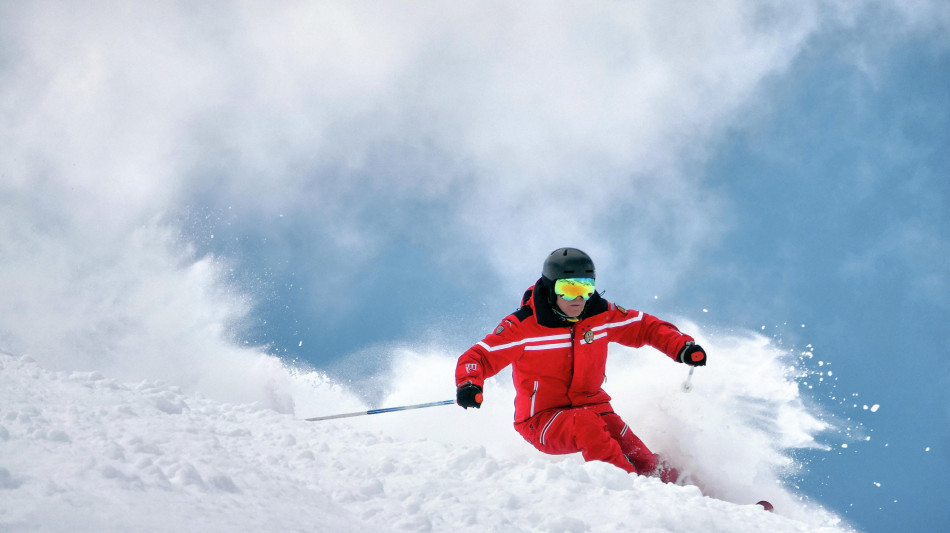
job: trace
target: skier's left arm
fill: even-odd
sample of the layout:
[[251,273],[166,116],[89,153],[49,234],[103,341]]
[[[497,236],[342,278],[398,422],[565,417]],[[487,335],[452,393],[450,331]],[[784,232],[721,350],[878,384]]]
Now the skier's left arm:
[[706,362],[706,354],[704,349],[696,343],[693,337],[681,332],[675,325],[643,312],[627,311],[628,315],[633,315],[633,319],[622,327],[618,328],[617,336],[611,340],[625,345],[638,348],[647,345],[654,347],[675,361],[692,366],[704,366]]

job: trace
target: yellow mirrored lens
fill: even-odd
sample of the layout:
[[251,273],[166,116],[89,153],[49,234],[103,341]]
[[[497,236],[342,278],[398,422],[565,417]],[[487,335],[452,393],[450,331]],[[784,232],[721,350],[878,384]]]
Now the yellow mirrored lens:
[[554,288],[555,294],[567,300],[572,300],[581,297],[587,301],[593,294],[595,285],[593,278],[571,278],[556,280]]

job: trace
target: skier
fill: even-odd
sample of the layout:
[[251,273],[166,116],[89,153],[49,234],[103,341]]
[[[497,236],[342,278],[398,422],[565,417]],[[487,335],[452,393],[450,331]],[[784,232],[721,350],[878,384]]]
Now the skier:
[[632,347],[652,346],[676,361],[694,366],[706,365],[706,354],[693,338],[681,332],[673,325],[648,314],[623,308],[602,298],[595,290],[595,267],[589,255],[575,248],[561,248],[551,253],[543,263],[541,278],[524,293],[519,310],[503,319],[494,331],[461,355],[456,368],[457,404],[464,408],[481,408],[484,381],[511,364],[515,389],[515,429],[538,450],[550,454],[568,454],[578,452],[588,461],[599,460],[615,465],[628,472],[659,477],[665,482],[676,482],[677,470],[662,461],[633,433],[611,406],[610,397],[603,389],[608,343],[615,342]]

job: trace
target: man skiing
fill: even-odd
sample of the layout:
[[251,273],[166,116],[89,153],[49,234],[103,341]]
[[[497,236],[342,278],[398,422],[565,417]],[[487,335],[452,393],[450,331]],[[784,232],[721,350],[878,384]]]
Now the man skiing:
[[665,482],[675,482],[678,474],[675,469],[661,462],[612,409],[609,396],[603,389],[608,343],[615,342],[632,347],[652,346],[676,361],[694,366],[706,364],[706,353],[690,336],[682,333],[674,325],[644,313],[625,309],[602,298],[595,290],[595,271],[593,262],[587,254],[575,248],[561,248],[551,253],[544,262],[541,277],[523,296],[519,310],[503,319],[494,331],[461,355],[456,368],[457,403],[464,408],[480,408],[484,381],[511,364],[515,390],[515,429],[540,451],[550,454],[566,454],[580,452],[586,461],[598,460],[613,464],[628,472],[659,477]]

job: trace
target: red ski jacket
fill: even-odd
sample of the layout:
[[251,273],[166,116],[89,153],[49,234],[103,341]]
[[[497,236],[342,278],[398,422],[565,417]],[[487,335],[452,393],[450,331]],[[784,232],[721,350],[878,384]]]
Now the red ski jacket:
[[693,338],[680,332],[674,325],[642,312],[628,310],[609,302],[596,293],[590,298],[578,321],[571,322],[556,315],[547,299],[547,290],[540,281],[526,292],[519,310],[503,319],[494,331],[461,355],[456,368],[456,382],[459,386],[469,381],[482,387],[485,380],[511,365],[516,394],[515,405],[515,424],[520,423],[545,410],[582,406],[610,402],[610,396],[601,388],[604,382],[608,343],[613,342],[632,347],[652,346],[674,359]]

